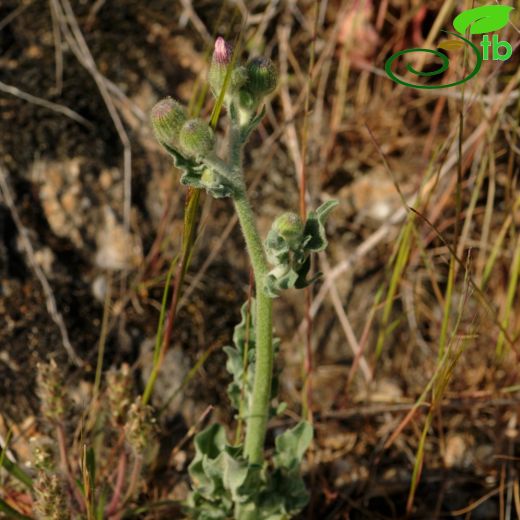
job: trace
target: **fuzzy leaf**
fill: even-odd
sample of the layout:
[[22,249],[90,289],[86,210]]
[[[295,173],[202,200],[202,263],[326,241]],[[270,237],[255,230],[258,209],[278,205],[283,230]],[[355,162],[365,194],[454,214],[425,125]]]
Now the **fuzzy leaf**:
[[311,442],[313,437],[313,430],[311,425],[307,421],[302,421],[293,428],[278,436],[275,441],[276,449],[275,462],[275,466],[288,469],[292,469],[299,466],[305,453]]
[[224,450],[226,439],[224,428],[219,424],[214,424],[209,426],[196,435],[194,439],[196,454],[188,469],[189,474],[195,486],[203,492],[209,492],[210,494],[214,492],[214,484],[206,474],[204,467],[204,463],[205,459],[215,459]]
[[244,144],[247,141],[250,135],[258,126],[264,117],[266,112],[265,105],[258,115],[252,118],[247,124],[242,127],[241,132],[241,139]]
[[173,158],[175,167],[179,169],[183,172],[180,180],[182,184],[199,189],[205,189],[211,195],[216,198],[231,197],[234,193],[234,187],[223,177],[203,164],[198,163],[196,160],[186,157],[174,148],[164,143],[162,144]]
[[304,230],[304,235],[305,249],[314,252],[319,252],[324,250],[328,243],[326,239],[325,229],[324,224],[330,212],[340,203],[334,199],[326,202],[316,209],[316,211],[310,212]]
[[453,22],[453,26],[459,33],[464,35],[469,27],[469,34],[482,34],[496,31],[504,27],[509,21],[509,15],[513,7],[502,5],[489,5],[478,7],[464,11],[457,16]]
[[303,233],[287,234],[287,223],[280,224],[280,220],[285,214],[276,219],[265,241],[265,247],[268,260],[274,267],[266,276],[264,283],[264,291],[270,298],[276,298],[282,290],[292,288],[301,289],[313,283],[321,276],[320,272],[310,279],[306,279],[310,269],[310,253],[324,250],[327,245],[325,226],[325,221],[330,213],[339,202],[332,200],[321,205],[316,211],[310,212],[303,228]]
[[195,448],[197,453],[198,454],[206,456],[211,459],[216,458],[220,452],[224,450],[226,443],[226,437],[224,429],[222,425],[217,423],[209,426],[196,435],[194,439]]
[[[252,395],[252,391],[254,379],[255,355],[255,325],[256,303],[254,298],[251,299],[249,313],[248,310],[249,305],[247,301],[242,305],[241,312],[242,319],[236,326],[234,330],[233,339],[234,346],[227,346],[223,348],[228,358],[226,364],[226,369],[234,377],[227,389],[228,396],[233,407],[240,412],[243,416],[247,416]],[[273,376],[271,393],[273,397],[276,395],[277,387],[277,378],[278,374],[276,370]],[[273,348],[275,353],[278,351],[280,342],[279,338],[273,337]],[[247,359],[244,367],[244,359],[246,355],[247,350]],[[275,414],[274,409],[270,411],[271,416]],[[246,367],[246,374],[243,373]]]

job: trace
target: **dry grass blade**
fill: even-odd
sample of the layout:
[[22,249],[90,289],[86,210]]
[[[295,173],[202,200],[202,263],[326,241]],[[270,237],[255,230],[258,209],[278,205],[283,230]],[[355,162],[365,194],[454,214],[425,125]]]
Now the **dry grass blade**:
[[63,105],[48,101],[44,99],[27,93],[11,85],[8,85],[0,81],[0,90],[11,95],[15,96],[28,102],[62,114],[67,117],[88,128],[92,128],[92,123],[73,110]]
[[17,210],[13,194],[8,181],[7,173],[0,164],[0,191],[3,199],[6,205],[9,209],[21,240],[22,246],[27,257],[28,262],[41,285],[45,297],[47,310],[60,331],[63,346],[71,361],[77,366],[83,366],[83,362],[76,352],[71,343],[68,332],[62,313],[59,311],[55,296],[45,274],[35,258],[35,252],[29,237],[29,233],[22,223]]
[[99,71],[93,57],[82,33],[71,6],[69,0],[50,0],[54,13],[60,24],[61,30],[66,40],[77,59],[89,72],[92,76],[106,105],[120,139],[123,146],[123,170],[124,188],[123,217],[125,228],[128,232],[130,226],[132,163],[132,156],[130,140],[108,89],[106,79]]

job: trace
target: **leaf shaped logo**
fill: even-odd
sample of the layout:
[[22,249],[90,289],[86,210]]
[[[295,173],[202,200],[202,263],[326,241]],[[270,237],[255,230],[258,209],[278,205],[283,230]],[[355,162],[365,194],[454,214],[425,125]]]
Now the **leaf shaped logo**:
[[488,5],[479,7],[465,11],[458,15],[453,22],[454,29],[463,35],[469,27],[469,34],[482,34],[499,30],[509,23],[509,14],[514,8],[509,6],[495,5]]

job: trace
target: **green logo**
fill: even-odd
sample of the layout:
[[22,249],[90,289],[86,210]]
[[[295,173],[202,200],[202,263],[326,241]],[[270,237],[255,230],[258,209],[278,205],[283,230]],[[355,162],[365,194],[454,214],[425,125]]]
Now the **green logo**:
[[[440,85],[423,85],[410,83],[396,76],[392,69],[393,63],[400,57],[408,53],[421,52],[432,54],[439,58],[442,63],[437,69],[429,72],[416,71],[410,64],[405,65],[408,72],[420,77],[430,77],[438,75],[447,70],[449,66],[449,58],[443,53],[438,50],[415,48],[400,51],[392,55],[385,63],[385,71],[392,80],[408,87],[420,89],[436,89],[452,87],[465,83],[474,77],[480,70],[483,60],[505,61],[511,57],[513,50],[511,44],[506,41],[499,41],[498,35],[494,34],[491,41],[486,33],[496,31],[504,27],[509,21],[509,15],[513,8],[509,6],[493,5],[479,7],[462,12],[453,20],[453,26],[457,33],[446,31],[442,31],[457,38],[440,41],[438,48],[449,50],[454,50],[468,45],[475,56],[475,64],[472,70],[464,78],[448,84]],[[475,35],[484,34],[480,44],[482,51],[473,43],[460,34],[466,34]]]

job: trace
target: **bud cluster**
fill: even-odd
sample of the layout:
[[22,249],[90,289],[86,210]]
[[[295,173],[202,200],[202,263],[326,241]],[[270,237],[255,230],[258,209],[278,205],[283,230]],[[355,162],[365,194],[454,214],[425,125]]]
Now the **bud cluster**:
[[[263,97],[270,93],[276,88],[277,80],[277,73],[273,63],[268,58],[260,57],[251,58],[245,65],[234,66],[233,48],[220,36],[216,41],[208,77],[208,81],[215,97],[220,97],[222,89],[226,88],[224,99],[228,105],[235,101],[240,109],[246,112],[250,118],[252,112],[257,108]],[[228,85],[226,80],[229,75]]]
[[170,97],[168,97],[158,102],[152,109],[151,114],[151,122],[155,135],[159,142],[169,149],[173,148],[184,153],[190,157],[203,157],[210,153],[213,149],[215,144],[215,137],[212,129],[206,122],[198,118],[192,119],[188,119],[185,109],[179,102]]

